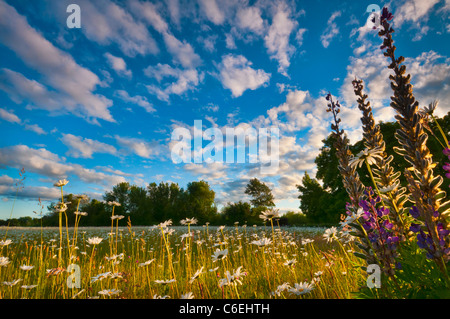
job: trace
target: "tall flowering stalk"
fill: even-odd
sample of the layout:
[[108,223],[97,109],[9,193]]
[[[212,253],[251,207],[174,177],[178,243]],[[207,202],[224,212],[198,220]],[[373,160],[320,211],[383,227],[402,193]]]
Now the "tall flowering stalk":
[[380,191],[383,198],[383,203],[386,203],[389,208],[390,218],[394,226],[394,231],[398,234],[403,234],[406,229],[403,213],[404,205],[407,199],[405,187],[400,187],[400,179],[399,181],[400,172],[394,172],[394,169],[390,165],[393,159],[393,155],[387,156],[385,149],[385,142],[379,125],[375,125],[375,121],[369,101],[367,101],[367,95],[363,93],[364,86],[362,80],[355,79],[352,83],[354,88],[354,92],[357,97],[358,107],[362,113],[361,121],[363,130],[364,144],[369,150],[379,150],[379,156],[374,157],[374,162],[377,168],[372,168],[374,175],[375,185]]
[[[343,129],[340,129],[339,124],[341,120],[338,115],[340,112],[340,105],[338,101],[334,102],[330,93],[325,97],[328,102],[327,112],[332,113],[334,122],[331,125],[332,133],[335,140],[334,145],[339,163],[339,170],[343,180],[343,184],[350,198],[350,203],[347,204],[347,215],[352,216],[357,216],[360,206],[360,202],[363,198],[364,186],[360,180],[359,175],[356,170],[356,165],[349,165],[353,157],[352,153],[349,148],[349,140]],[[368,264],[375,263],[374,257],[370,252],[371,248],[366,231],[362,228],[360,224],[353,224],[354,235],[359,238],[358,246],[363,252],[363,254],[358,256],[362,257],[366,260]]]
[[[410,83],[411,74],[406,74],[406,66],[401,64],[405,61],[403,56],[396,58],[395,53],[396,48],[391,35],[394,31],[389,22],[393,17],[387,8],[383,8],[380,19],[381,29],[378,34],[383,38],[383,43],[380,49],[385,50],[384,55],[389,58],[391,62],[388,68],[393,70],[394,74],[389,76],[393,93],[390,104],[397,114],[395,117],[400,125],[395,135],[401,147],[396,147],[395,151],[405,159],[411,165],[411,169],[415,174],[416,178],[411,177],[408,182],[412,188],[416,183],[423,195],[423,200],[420,202],[427,203],[419,209],[431,217],[436,210],[441,212],[440,221],[447,229],[447,224],[444,217],[450,210],[440,211],[441,200],[447,195],[439,187],[443,180],[441,176],[434,176],[433,169],[436,165],[433,161],[432,156],[426,144],[428,137],[424,130],[424,117],[418,110],[418,103],[415,99],[413,92],[413,87]],[[422,204],[416,202],[416,206]]]
[[333,146],[336,148],[336,153],[339,163],[339,170],[343,179],[343,184],[348,194],[349,194],[352,206],[357,209],[359,207],[359,203],[362,198],[364,186],[361,182],[358,174],[356,171],[356,167],[350,165],[350,161],[352,158],[352,153],[349,148],[349,140],[343,129],[340,129],[339,124],[342,120],[337,116],[340,112],[340,106],[339,101],[334,102],[330,93],[326,96],[326,100],[329,101],[327,111],[328,112],[332,113],[334,121],[331,125],[332,133],[335,141]]

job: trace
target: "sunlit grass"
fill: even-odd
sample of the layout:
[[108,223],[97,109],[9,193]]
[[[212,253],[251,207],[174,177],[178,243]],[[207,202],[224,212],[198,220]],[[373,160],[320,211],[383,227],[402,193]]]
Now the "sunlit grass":
[[[184,226],[174,227],[163,225],[152,227],[120,227],[116,225],[112,228],[106,227],[78,228],[63,232],[61,242],[58,228],[31,229],[21,228],[9,228],[8,235],[9,241],[0,247],[1,255],[8,260],[0,268],[0,293],[2,298],[178,298],[186,297],[206,299],[219,298],[351,298],[351,294],[364,282],[359,261],[345,250],[352,250],[352,244],[343,245],[334,241],[329,243],[322,238],[323,229],[307,228],[254,227],[228,227]],[[72,264],[79,266],[79,287],[76,280],[77,272],[68,273],[67,269]],[[2,239],[6,229],[0,229]]]

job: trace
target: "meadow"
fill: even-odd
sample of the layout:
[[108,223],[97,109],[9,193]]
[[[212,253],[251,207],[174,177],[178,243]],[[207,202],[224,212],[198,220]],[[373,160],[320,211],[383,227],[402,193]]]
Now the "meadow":
[[281,227],[268,225],[264,227],[248,226],[222,227],[196,226],[192,225],[171,227],[169,221],[152,227],[105,227],[63,228],[62,238],[58,228],[0,228],[1,242],[0,293],[2,298],[43,298],[47,299],[70,298],[173,298],[218,299],[222,298],[245,299],[294,298],[351,298],[353,291],[366,282],[366,274],[360,269],[358,259],[351,254],[352,242],[344,243],[337,241],[338,232],[324,235],[324,228],[313,228]]

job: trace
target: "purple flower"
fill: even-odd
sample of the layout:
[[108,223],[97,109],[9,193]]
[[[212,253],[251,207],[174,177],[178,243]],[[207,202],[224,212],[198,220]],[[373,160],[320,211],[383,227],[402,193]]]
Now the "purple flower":
[[381,16],[380,17],[381,22],[383,22],[385,20],[389,21],[392,20],[393,16],[386,7],[383,7]]
[[418,219],[420,215],[420,213],[417,207],[415,206],[413,206],[409,211],[409,212],[413,218]]
[[420,229],[420,224],[411,223],[410,230],[411,231],[415,233],[419,232],[421,228]]

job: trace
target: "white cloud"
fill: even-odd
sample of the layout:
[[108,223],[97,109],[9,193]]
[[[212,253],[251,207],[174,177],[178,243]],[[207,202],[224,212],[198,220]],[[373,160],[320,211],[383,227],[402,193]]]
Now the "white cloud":
[[0,178],[0,196],[7,198],[13,198],[17,197],[26,199],[35,200],[39,199],[44,200],[54,200],[61,196],[60,190],[54,187],[32,186],[26,185],[26,187],[22,188],[18,191],[15,185],[17,181],[10,177],[6,175],[2,175]]
[[218,7],[216,0],[199,0],[199,3],[202,11],[210,21],[217,25],[218,25],[222,24],[225,20],[225,15],[222,9]]
[[80,136],[76,136],[72,134],[64,134],[63,132],[61,140],[69,149],[69,150],[66,154],[75,158],[92,158],[93,153],[106,153],[114,155],[118,152],[115,147],[111,145],[94,140],[88,138],[84,138]]
[[222,62],[218,65],[219,73],[218,77],[224,87],[231,90],[233,97],[238,97],[242,95],[245,90],[255,90],[269,82],[271,74],[261,69],[256,70],[251,67],[252,63],[243,56],[229,54],[222,57]]
[[199,55],[195,53],[193,48],[190,44],[185,41],[182,42],[170,33],[164,33],[163,35],[164,39],[167,49],[172,55],[174,59],[175,63],[180,64],[186,68],[194,68],[201,64],[201,59]]
[[181,41],[178,39],[170,32],[168,23],[163,18],[160,14],[156,4],[148,2],[141,2],[137,0],[133,0],[129,2],[129,6],[136,16],[140,17],[153,27],[156,31],[162,35],[168,52],[172,55],[175,63],[181,65],[186,68],[196,68],[201,62],[200,56],[195,53],[193,47],[185,41]]
[[327,22],[327,26],[321,36],[321,41],[322,45],[326,48],[328,47],[332,39],[338,35],[339,33],[339,29],[337,25],[334,21],[336,18],[341,16],[341,11],[334,11]]
[[162,146],[158,142],[154,141],[149,142],[139,138],[123,137],[116,135],[115,134],[115,138],[118,144],[132,152],[137,155],[144,158],[152,158],[161,154],[162,152]]
[[[137,20],[128,12],[122,7],[112,1],[104,0],[89,1],[87,0],[80,0],[76,2],[82,9],[82,26],[81,31],[85,34],[87,38],[104,46],[116,43],[124,54],[130,57],[138,55],[156,54],[160,52],[157,44],[144,24]],[[66,8],[70,1],[61,1],[61,7]]]
[[[4,2],[0,2],[0,42],[16,53],[20,57],[24,63],[40,73],[44,81],[55,89],[59,90],[58,97],[63,97],[64,100],[72,100],[71,104],[59,103],[62,101],[55,101],[61,108],[65,108],[69,111],[75,114],[80,114],[90,118],[99,118],[109,121],[114,121],[108,109],[111,106],[112,102],[103,96],[92,93],[100,82],[99,78],[94,73],[87,69],[78,65],[71,56],[55,47],[39,33],[29,25],[27,21],[23,16],[19,15],[15,9]],[[52,100],[54,96],[49,96],[43,87],[40,87],[40,94],[45,96]],[[9,86],[10,89],[18,89],[17,87]],[[23,94],[33,94],[31,93],[17,93],[18,95]],[[5,75],[12,75],[8,71]],[[26,78],[22,76],[22,80]]]
[[394,12],[395,19],[394,20],[396,26],[401,27],[407,20],[416,24],[419,22],[425,21],[428,19],[428,15],[431,10],[436,4],[440,2],[440,0],[425,0],[427,1],[419,0],[407,0],[402,3]]
[[130,103],[135,104],[141,107],[147,111],[149,113],[151,113],[156,112],[155,108],[148,101],[146,97],[138,95],[134,96],[130,96],[127,91],[123,90],[118,90],[114,93],[124,101]]
[[67,163],[57,155],[43,148],[35,149],[29,147],[25,145],[15,145],[0,149],[0,164],[8,167],[12,167],[20,169],[23,168],[28,172],[39,174],[53,179],[57,179],[77,177],[84,182],[110,186],[126,181],[122,176],[110,175],[90,169],[84,167],[78,164]]
[[32,131],[38,134],[39,135],[45,135],[47,134],[39,125],[35,124],[24,124],[24,128],[27,130]]
[[18,116],[11,112],[0,108],[0,118],[4,120],[12,123],[21,124],[21,120]]
[[290,59],[296,48],[289,43],[290,36],[297,24],[295,20],[290,19],[291,11],[289,7],[284,3],[280,2],[276,12],[272,19],[272,23],[265,38],[264,36],[265,45],[271,57],[272,58],[277,60],[279,65],[278,70],[280,73],[287,76],[287,70],[290,64]]
[[255,33],[260,35],[264,33],[265,28],[264,21],[261,16],[261,9],[255,6],[251,6],[249,7],[244,7],[239,9],[236,16],[236,22],[238,27],[245,30],[249,30]]
[[123,58],[114,56],[108,52],[103,55],[106,57],[109,64],[111,68],[115,70],[119,75],[123,75],[131,79],[132,75],[132,74],[131,70],[127,69],[126,63]]
[[[169,65],[159,63],[155,66],[150,66],[144,69],[144,74],[151,78],[157,79],[158,85],[154,84],[146,85],[146,87],[151,94],[155,94],[159,100],[168,101],[171,95],[181,95],[188,91],[194,90],[196,87],[203,80],[203,74],[194,69],[184,69],[174,68]],[[164,84],[159,83],[164,80],[166,80]]]

